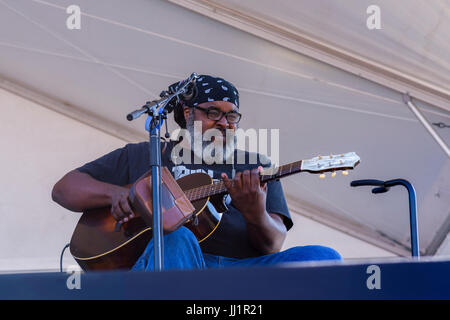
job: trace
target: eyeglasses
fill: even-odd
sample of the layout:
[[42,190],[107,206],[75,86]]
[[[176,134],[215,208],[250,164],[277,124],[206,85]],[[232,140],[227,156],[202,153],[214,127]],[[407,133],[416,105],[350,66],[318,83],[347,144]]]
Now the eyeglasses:
[[211,108],[206,109],[195,106],[193,107],[206,113],[208,118],[208,119],[216,121],[220,120],[225,116],[228,123],[233,124],[237,124],[240,120],[242,115],[239,113],[235,111],[231,111],[226,113],[213,107]]

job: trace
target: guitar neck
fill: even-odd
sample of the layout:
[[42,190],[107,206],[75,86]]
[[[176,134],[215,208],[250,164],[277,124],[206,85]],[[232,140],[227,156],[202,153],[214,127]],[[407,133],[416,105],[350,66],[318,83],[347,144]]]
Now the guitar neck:
[[[294,162],[284,165],[283,165],[275,169],[267,169],[265,173],[263,172],[261,176],[261,182],[267,182],[272,180],[276,180],[293,174],[299,173],[303,171],[301,167],[302,165],[302,160]],[[271,173],[273,174],[268,174]]]
[[[297,173],[302,172],[301,167],[302,161],[298,161],[289,164],[283,165],[275,169],[267,169],[261,173],[260,177],[260,181],[263,183],[282,178]],[[226,187],[223,181],[219,181],[209,185],[199,187],[185,191],[185,193],[189,200],[192,201],[198,200],[216,195],[223,194],[228,192]]]
[[[342,170],[353,170],[360,162],[360,157],[354,152],[350,152],[344,154],[324,156],[318,156],[312,159],[302,160],[283,165],[277,168],[265,168],[260,174],[260,180],[264,183],[272,180],[276,180],[290,175],[302,172],[306,172],[318,174],[333,171],[332,177],[336,174],[335,171]],[[207,185],[184,191],[189,200],[193,201],[216,195],[227,193],[227,189],[223,181],[222,181]],[[347,171],[343,171],[344,175],[348,174]]]

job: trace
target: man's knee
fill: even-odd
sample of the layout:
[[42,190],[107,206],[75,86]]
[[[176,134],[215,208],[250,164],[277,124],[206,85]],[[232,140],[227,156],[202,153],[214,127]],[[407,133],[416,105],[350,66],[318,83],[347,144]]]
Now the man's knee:
[[182,243],[186,245],[186,244],[191,243],[197,243],[198,241],[193,233],[187,228],[183,226],[178,229],[164,236],[164,242],[168,244],[173,243]]
[[341,255],[335,250],[329,247],[318,245],[309,245],[307,246],[302,246],[294,247],[287,250],[298,259],[298,261],[321,260],[342,260]]
[[[205,267],[201,250],[195,235],[188,229],[183,227],[182,227],[175,231],[164,235],[164,268],[168,270],[175,269],[200,269]],[[151,239],[146,249],[133,268],[133,270],[140,270],[153,271],[153,242]]]
[[312,245],[313,249],[321,259],[322,260],[341,260],[342,258],[340,254],[334,249],[329,247],[317,245]]

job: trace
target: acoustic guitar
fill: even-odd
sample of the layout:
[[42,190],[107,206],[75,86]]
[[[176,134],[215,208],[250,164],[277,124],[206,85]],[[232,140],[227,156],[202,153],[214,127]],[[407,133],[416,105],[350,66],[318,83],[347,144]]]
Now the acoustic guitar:
[[[134,201],[130,201],[134,212],[138,213],[136,217],[121,225],[113,218],[110,207],[87,210],[82,214],[71,238],[70,247],[71,254],[83,270],[105,270],[130,269],[141,255],[152,237],[152,226],[151,213],[142,213],[151,209],[151,199],[147,199],[143,202],[137,203],[137,196]],[[224,200],[227,190],[223,181],[213,182],[212,178],[206,173],[195,173],[183,177],[171,184],[170,177],[174,181],[167,169],[163,167],[162,176],[164,184],[161,189],[161,201],[163,209],[163,221],[169,221],[173,220],[172,210],[176,204],[183,210],[188,213],[176,223],[172,223],[164,232],[170,232],[182,225],[190,229],[200,243],[211,236],[220,224],[222,215],[226,214],[227,208]],[[262,183],[282,178],[296,173],[305,172],[319,174],[322,179],[325,172],[332,172],[331,177],[336,176],[336,171],[341,171],[345,176],[352,169],[360,163],[360,158],[353,152],[344,154],[325,156],[320,156],[307,160],[303,160],[284,165],[277,168],[264,169],[260,174],[260,179]],[[130,187],[130,197],[138,192],[139,182],[142,186],[149,178],[148,174]],[[152,198],[148,189],[140,197]],[[179,193],[176,200],[172,194]],[[166,189],[166,183],[170,190]]]

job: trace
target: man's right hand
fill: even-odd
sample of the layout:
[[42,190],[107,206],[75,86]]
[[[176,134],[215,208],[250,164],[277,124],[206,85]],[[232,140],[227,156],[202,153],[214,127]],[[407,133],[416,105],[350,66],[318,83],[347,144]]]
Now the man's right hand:
[[66,209],[77,212],[83,212],[88,209],[92,209],[97,208],[111,206],[111,213],[115,220],[121,223],[126,222],[138,215],[133,213],[128,200],[129,192],[128,188],[102,182],[93,178],[88,174],[73,170],[67,174],[56,183],[52,191],[52,199]]
[[129,189],[124,187],[117,187],[117,189],[112,192],[111,197],[111,213],[116,221],[122,224],[126,222],[130,219],[136,217],[132,209],[128,200],[129,194]]

